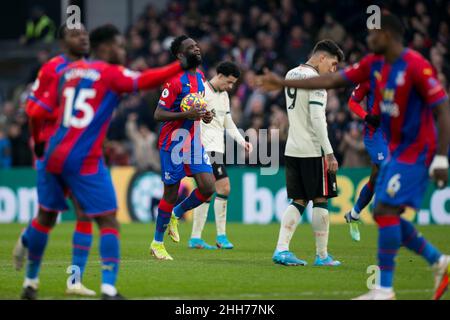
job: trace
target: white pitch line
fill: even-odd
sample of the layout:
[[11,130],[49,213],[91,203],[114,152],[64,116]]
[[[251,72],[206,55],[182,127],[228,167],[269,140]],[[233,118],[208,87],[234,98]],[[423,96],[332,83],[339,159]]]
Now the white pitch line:
[[[302,291],[304,292],[292,293],[284,293],[280,292],[266,293],[253,293],[229,294],[209,295],[211,296],[199,295],[173,296],[140,297],[132,298],[134,300],[163,300],[206,299],[215,299],[219,300],[224,299],[234,299],[239,298],[246,299],[253,299],[269,297],[280,297],[315,296],[322,295],[328,296],[349,295],[359,295],[364,293],[361,291]],[[431,289],[403,289],[394,291],[398,294],[414,294],[431,293],[434,291]],[[319,298],[314,300],[320,300]]]

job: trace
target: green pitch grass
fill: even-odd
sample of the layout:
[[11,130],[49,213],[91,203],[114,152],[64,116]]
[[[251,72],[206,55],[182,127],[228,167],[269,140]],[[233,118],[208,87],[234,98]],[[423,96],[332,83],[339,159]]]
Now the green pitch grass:
[[[279,225],[275,224],[265,226],[233,224],[228,225],[228,236],[235,245],[235,249],[209,251],[186,248],[191,228],[190,223],[180,223],[181,243],[175,244],[166,236],[166,246],[175,261],[158,261],[151,257],[148,250],[155,228],[154,224],[131,224],[122,226],[121,239],[122,260],[119,275],[118,288],[123,295],[131,299],[348,299],[366,292],[367,267],[376,263],[376,243],[377,231],[374,226],[361,226],[362,238],[360,243],[351,242],[346,225],[331,226],[329,252],[342,262],[341,267],[313,267],[314,251],[314,241],[311,225],[299,225],[290,248],[300,257],[308,261],[309,265],[305,267],[287,267],[273,264],[271,258],[278,234]],[[71,259],[71,239],[74,226],[71,222],[58,225],[52,233],[41,271],[39,298],[44,299],[66,299],[64,292],[68,275],[66,271]],[[423,259],[402,248],[397,259],[398,265],[395,284],[398,299],[429,299],[432,295],[432,273]],[[11,251],[23,225],[11,225],[0,225],[0,299],[16,299],[20,295],[23,273],[13,270]],[[98,250],[97,231],[83,282],[88,287],[98,291],[100,283],[100,268]],[[419,228],[422,233],[444,252],[450,253],[450,226],[427,226]],[[207,224],[203,238],[213,244],[215,237],[215,225]],[[445,299],[450,299],[450,293],[446,293]]]

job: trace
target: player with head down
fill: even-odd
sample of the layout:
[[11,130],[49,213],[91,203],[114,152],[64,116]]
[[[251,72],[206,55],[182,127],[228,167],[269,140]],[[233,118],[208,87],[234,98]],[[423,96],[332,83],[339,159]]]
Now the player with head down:
[[[164,192],[159,204],[155,235],[150,247],[151,253],[155,258],[162,260],[173,260],[165,248],[163,240],[166,229],[174,242],[179,242],[178,221],[186,211],[193,209],[210,199],[215,191],[215,180],[209,158],[202,144],[200,134],[200,120],[210,124],[213,116],[211,112],[204,109],[192,107],[184,112],[181,108],[182,99],[192,93],[204,95],[205,88],[203,80],[204,76],[197,68],[202,62],[200,50],[197,43],[185,34],[174,39],[171,45],[171,52],[178,60],[193,59],[197,61],[196,65],[188,70],[179,73],[165,83],[159,102],[154,115],[155,119],[162,122],[158,146],[160,150],[161,168],[161,175],[164,186]],[[175,206],[177,200],[180,181],[186,176],[191,176],[195,179],[197,186],[187,198]]]
[[[448,98],[431,65],[420,53],[404,47],[402,42],[404,29],[399,19],[392,14],[384,13],[381,17],[381,28],[369,30],[368,45],[373,53],[366,56],[358,63],[338,73],[302,80],[285,80],[270,72],[256,80],[267,90],[279,89],[283,86],[308,89],[323,88],[336,88],[370,81],[371,89],[375,96],[374,104],[375,114],[381,115],[381,128],[387,139],[389,148],[389,157],[381,166],[375,189],[375,203],[374,218],[379,228],[378,247],[378,264],[380,271],[380,282],[376,287],[356,299],[375,300],[394,299],[393,280],[396,256],[401,245],[423,257],[433,269],[435,282],[433,299],[440,299],[448,287],[448,272],[450,261],[450,256],[443,254],[429,242],[417,231],[412,223],[401,217],[405,207],[419,208],[427,187],[429,175],[435,180],[439,188],[444,188],[448,181],[448,150],[450,142],[450,112]],[[435,126],[435,121],[438,125],[438,134]]]

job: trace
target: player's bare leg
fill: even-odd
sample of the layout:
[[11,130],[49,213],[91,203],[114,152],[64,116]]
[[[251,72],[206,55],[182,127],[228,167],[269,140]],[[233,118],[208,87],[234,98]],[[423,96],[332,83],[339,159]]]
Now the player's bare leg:
[[124,298],[118,292],[115,285],[116,285],[120,259],[119,223],[116,218],[116,211],[103,216],[94,217],[100,231],[100,254],[102,262],[102,283],[101,287],[102,299],[107,300],[123,300]]
[[174,184],[164,184],[164,190],[163,197],[160,202],[158,208],[158,214],[156,224],[156,229],[155,233],[154,238],[150,246],[150,251],[151,255],[160,260],[174,260],[168,253],[163,243],[164,235],[169,224],[173,213],[172,213],[175,202],[176,203],[178,196],[178,191],[180,184],[179,182]]
[[173,214],[170,221],[168,228],[168,232],[173,241],[179,242],[178,221],[184,214],[187,211],[193,209],[197,207],[203,203],[209,200],[215,191],[215,179],[213,174],[208,172],[202,172],[193,175],[197,185],[197,188],[192,191],[190,195],[179,204],[173,208]]
[[346,213],[344,217],[346,221],[350,227],[350,233],[352,240],[359,242],[360,240],[360,233],[358,225],[360,222],[360,212],[368,205],[371,200],[373,196],[375,186],[377,177],[378,176],[379,166],[375,164],[372,164],[371,174],[368,183],[363,187],[357,200],[355,205],[350,212]]
[[16,246],[14,249],[14,258],[16,262],[16,268],[18,263],[17,260],[23,260],[27,254],[28,258],[26,269],[26,275],[21,296],[21,299],[29,300],[33,300],[37,299],[37,293],[39,281],[38,277],[40,269],[42,258],[47,244],[49,231],[55,226],[57,220],[58,212],[40,208],[37,215],[23,233],[17,242]]
[[79,204],[74,197],[70,197],[74,206],[76,218],[77,218],[76,225],[72,240],[72,265],[78,267],[80,271],[80,279],[74,279],[75,283],[67,284],[66,294],[70,295],[91,296],[96,296],[96,291],[87,288],[82,284],[82,280],[84,272],[92,242],[92,220],[84,214]]
[[328,200],[325,198],[316,198],[313,202],[312,225],[314,233],[316,245],[316,256],[314,266],[338,266],[342,264],[333,258],[328,252],[329,224]]
[[283,215],[280,228],[278,240],[276,249],[272,257],[273,263],[289,266],[303,266],[307,265],[306,261],[300,259],[295,256],[296,255],[289,250],[289,245],[297,226],[306,207],[307,203],[306,200],[298,199],[291,202],[291,203],[286,209]]

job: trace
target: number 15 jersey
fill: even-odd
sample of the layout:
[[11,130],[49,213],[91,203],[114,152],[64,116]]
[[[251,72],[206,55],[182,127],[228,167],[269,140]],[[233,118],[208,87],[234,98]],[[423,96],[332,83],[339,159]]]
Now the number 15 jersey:
[[57,175],[63,172],[74,172],[82,174],[92,174],[98,171],[100,161],[103,155],[102,146],[113,112],[118,105],[123,93],[128,93],[157,86],[170,77],[181,71],[180,63],[176,62],[164,67],[147,70],[141,73],[132,71],[118,65],[112,65],[102,61],[79,60],[69,65],[60,73],[52,88],[49,100],[54,99],[53,105],[58,106],[58,119],[55,133],[51,138],[45,154],[46,170]]
[[[320,121],[326,128],[326,117],[327,91],[323,89],[317,90],[309,90],[290,88],[286,88],[285,91],[287,112],[289,121],[289,129],[285,152],[286,156],[303,158],[322,157],[322,149],[320,141],[315,129],[314,121]],[[287,72],[286,79],[303,79],[318,76],[318,72],[311,66],[303,64]]]

